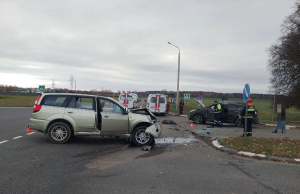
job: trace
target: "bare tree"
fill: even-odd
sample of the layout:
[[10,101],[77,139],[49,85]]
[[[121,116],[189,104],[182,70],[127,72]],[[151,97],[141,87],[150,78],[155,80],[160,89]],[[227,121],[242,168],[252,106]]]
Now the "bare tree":
[[269,69],[272,75],[270,81],[272,85],[272,89],[277,94],[282,94],[286,96],[290,103],[300,109],[300,103],[296,99],[300,99],[300,13],[299,0],[295,4],[296,10],[290,15],[285,18],[282,25],[282,36],[268,49],[269,53],[268,69]]

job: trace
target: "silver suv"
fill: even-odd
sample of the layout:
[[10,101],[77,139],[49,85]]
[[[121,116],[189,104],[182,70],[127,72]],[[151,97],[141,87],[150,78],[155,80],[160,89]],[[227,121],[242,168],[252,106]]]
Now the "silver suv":
[[148,145],[154,143],[154,138],[160,137],[161,129],[157,123],[156,118],[148,109],[134,109],[129,111],[112,98],[92,95],[68,93],[43,93],[38,96],[33,108],[33,115],[29,122],[29,128],[46,134],[51,142],[56,143],[65,143],[69,140],[71,136],[89,136],[93,135],[102,136],[107,136],[126,137],[130,138],[130,142],[138,146]]

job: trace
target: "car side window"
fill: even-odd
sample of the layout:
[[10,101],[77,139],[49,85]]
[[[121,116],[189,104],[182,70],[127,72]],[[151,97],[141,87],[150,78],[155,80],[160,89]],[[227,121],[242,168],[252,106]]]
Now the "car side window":
[[58,107],[62,107],[64,102],[66,101],[67,97],[68,96],[52,95],[48,95],[44,97],[41,103],[41,105],[54,106]]
[[123,108],[119,106],[119,105],[112,101],[105,99],[100,99],[101,112],[108,113],[124,114],[123,113]]
[[70,108],[80,109],[89,110],[95,110],[94,102],[94,98],[90,97],[73,97],[70,102],[68,106]]

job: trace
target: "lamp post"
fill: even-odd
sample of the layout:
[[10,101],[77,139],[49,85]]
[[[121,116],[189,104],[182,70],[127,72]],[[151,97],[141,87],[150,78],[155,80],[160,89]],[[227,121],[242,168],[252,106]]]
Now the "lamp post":
[[179,51],[178,56],[178,67],[177,82],[177,90],[176,105],[176,111],[178,110],[179,98],[179,84],[180,70],[180,50],[178,46],[171,44],[173,43],[168,42],[168,43],[177,48],[178,48]]

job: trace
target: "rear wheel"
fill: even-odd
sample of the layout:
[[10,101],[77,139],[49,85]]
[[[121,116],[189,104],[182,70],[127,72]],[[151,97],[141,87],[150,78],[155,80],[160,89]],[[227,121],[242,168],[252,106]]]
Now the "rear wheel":
[[71,135],[71,130],[69,126],[66,123],[62,122],[58,122],[54,123],[49,127],[47,132],[48,138],[52,143],[62,144],[67,142],[70,139]]
[[193,118],[194,123],[199,124],[205,123],[204,122],[204,117],[200,114],[196,114]]
[[146,145],[150,145],[154,140],[153,136],[147,133],[145,133],[147,126],[142,126],[138,127],[133,131],[132,136],[132,141],[135,145],[140,147]]

